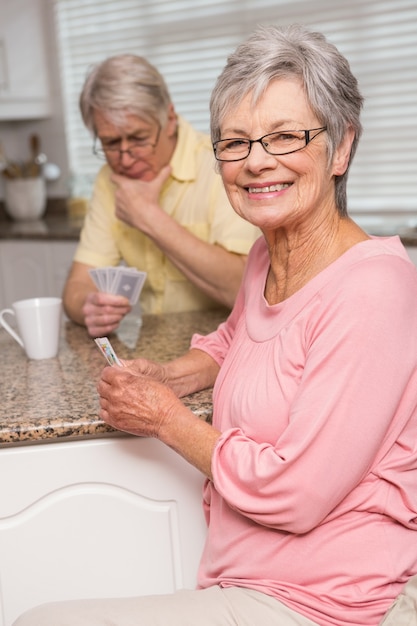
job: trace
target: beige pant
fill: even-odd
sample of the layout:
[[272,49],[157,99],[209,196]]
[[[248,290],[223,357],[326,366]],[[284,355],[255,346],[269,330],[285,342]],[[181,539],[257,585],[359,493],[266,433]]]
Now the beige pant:
[[213,587],[200,591],[180,591],[173,594],[157,596],[148,596],[136,598],[88,600],[47,604],[32,609],[20,617],[12,626],[238,626],[319,626],[315,623],[295,613],[274,598],[252,590],[236,587],[225,589],[218,587]]
[[[28,611],[15,622],[12,626],[181,626],[252,626],[256,625],[269,626],[318,626],[316,623],[294,612],[272,597],[249,589],[212,587],[201,591],[180,591],[174,594],[121,599],[86,600],[45,604]],[[382,620],[379,626],[417,626],[417,575],[411,579]]]
[[402,593],[397,598],[389,610],[384,617],[379,626],[417,626],[417,576],[413,576],[405,586]]

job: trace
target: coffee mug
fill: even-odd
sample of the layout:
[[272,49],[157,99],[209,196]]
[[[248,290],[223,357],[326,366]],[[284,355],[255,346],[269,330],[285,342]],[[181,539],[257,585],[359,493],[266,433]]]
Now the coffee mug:
[[[56,356],[58,351],[62,312],[62,299],[57,297],[38,297],[14,302],[11,308],[3,309],[0,313],[0,324],[17,342],[25,351],[28,358],[36,360],[52,358]],[[17,324],[18,332],[11,328],[4,318],[5,314],[15,316]]]

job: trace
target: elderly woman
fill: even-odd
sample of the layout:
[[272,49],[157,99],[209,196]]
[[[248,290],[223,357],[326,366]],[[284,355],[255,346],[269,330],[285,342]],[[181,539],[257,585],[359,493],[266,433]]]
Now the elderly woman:
[[[59,604],[33,610],[16,624],[51,626],[88,624],[222,626],[377,626],[405,584],[417,571],[417,273],[398,239],[369,237],[347,216],[346,187],[347,172],[359,139],[362,98],[346,59],[320,35],[296,26],[283,30],[262,27],[231,56],[213,91],[211,105],[213,146],[227,193],[236,212],[263,231],[252,249],[237,301],[228,320],[209,336],[193,336],[190,353],[163,366],[142,359],[104,370],[99,386],[102,418],[117,428],[141,436],[156,436],[207,475],[203,497],[209,531],[199,570],[198,589],[165,596]],[[198,420],[178,397],[214,384],[213,425]],[[400,601],[383,622],[397,626],[412,623]]]

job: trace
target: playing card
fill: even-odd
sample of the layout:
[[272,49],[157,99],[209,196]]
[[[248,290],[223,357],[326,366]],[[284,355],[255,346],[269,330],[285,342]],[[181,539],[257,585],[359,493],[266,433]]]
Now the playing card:
[[117,266],[115,267],[107,267],[90,269],[89,273],[94,283],[100,291],[117,295],[121,295],[128,298],[131,305],[133,305],[137,302],[147,275],[146,272],[139,271],[134,267]]
[[129,299],[130,304],[133,305],[137,302],[146,277],[146,273],[137,271],[133,268],[128,268],[120,267],[114,280],[112,286],[111,293],[124,296]]
[[99,349],[104,356],[107,361],[111,366],[116,365],[122,366],[123,365],[117,356],[108,338],[106,337],[101,337],[94,340]]
[[106,268],[106,292],[110,293],[114,293],[113,288],[114,281],[117,275],[120,268],[118,267],[110,267]]
[[101,276],[100,278],[101,271],[98,267],[93,269],[89,269],[89,273],[93,281],[97,288],[101,291]]

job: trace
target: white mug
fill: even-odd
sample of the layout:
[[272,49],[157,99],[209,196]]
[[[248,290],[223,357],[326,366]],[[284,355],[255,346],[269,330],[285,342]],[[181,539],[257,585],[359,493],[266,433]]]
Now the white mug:
[[[52,358],[56,356],[58,351],[62,312],[62,299],[57,297],[39,297],[13,302],[12,308],[0,310],[0,324],[24,349],[28,358],[36,360]],[[11,328],[4,318],[5,315],[15,315],[19,333]]]

